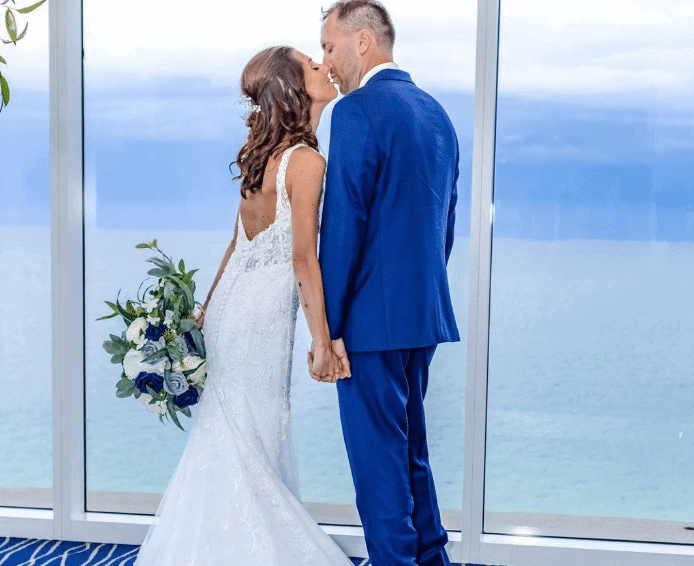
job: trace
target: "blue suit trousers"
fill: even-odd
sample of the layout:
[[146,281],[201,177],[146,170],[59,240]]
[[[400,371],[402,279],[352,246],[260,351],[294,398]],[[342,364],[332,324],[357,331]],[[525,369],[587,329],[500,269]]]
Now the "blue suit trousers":
[[424,402],[428,380],[428,371],[436,346],[413,349],[350,353],[352,378],[339,380],[337,384],[342,427],[356,492],[357,506],[363,525],[367,549],[373,566],[451,566],[445,548],[448,537],[442,525],[429,461],[425,427]]

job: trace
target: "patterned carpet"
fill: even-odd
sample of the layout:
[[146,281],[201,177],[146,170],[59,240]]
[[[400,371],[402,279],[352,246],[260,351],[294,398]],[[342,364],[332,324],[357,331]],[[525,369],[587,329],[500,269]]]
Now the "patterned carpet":
[[[89,543],[0,537],[0,566],[132,566],[135,560],[139,546],[98,543]],[[370,561],[352,557],[355,566],[370,566]]]

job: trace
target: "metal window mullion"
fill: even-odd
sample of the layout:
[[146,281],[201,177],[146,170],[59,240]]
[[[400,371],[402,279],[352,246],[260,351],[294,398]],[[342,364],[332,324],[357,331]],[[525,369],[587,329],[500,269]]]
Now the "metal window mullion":
[[83,512],[84,474],[83,329],[83,245],[82,182],[83,176],[82,135],[82,40],[81,3],[74,0],[53,0],[49,5],[51,217],[52,354],[53,412],[53,484],[54,514],[53,537],[57,539],[71,539],[72,519]]
[[475,91],[472,178],[472,189],[467,361],[467,374],[465,420],[465,442],[462,555],[464,562],[479,562],[483,530],[488,354],[490,278],[491,268],[493,192],[497,89],[498,79],[499,0],[478,0]]

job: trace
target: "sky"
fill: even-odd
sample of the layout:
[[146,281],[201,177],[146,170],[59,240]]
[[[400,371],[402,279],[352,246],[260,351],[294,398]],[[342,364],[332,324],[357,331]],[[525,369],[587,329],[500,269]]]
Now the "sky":
[[[539,210],[547,182],[561,205],[576,201],[576,195],[590,186],[619,198],[604,202],[618,211],[620,201],[633,207],[623,214],[643,215],[632,194],[639,194],[643,202],[692,211],[694,173],[694,105],[694,2],[683,0],[570,0],[512,0],[502,1],[497,146],[497,179],[511,185],[506,194],[499,188],[496,202],[515,206],[518,219]],[[186,198],[184,185],[215,199],[227,189],[229,153],[242,142],[238,81],[243,66],[252,55],[267,45],[287,42],[320,61],[320,2],[207,3],[199,7],[176,0],[149,0],[133,8],[101,2],[85,2],[85,122],[87,137],[86,184],[97,183],[113,217],[127,214],[127,201],[165,179],[166,188],[181,184],[179,199]],[[454,119],[461,145],[461,156],[467,168],[471,159],[472,113],[475,68],[476,2],[469,0],[431,0],[424,11],[422,1],[390,0],[386,3],[393,17],[397,33],[395,59],[423,87],[437,95]],[[40,132],[28,141],[31,125],[45,126],[46,101],[47,77],[47,8],[31,13],[29,33],[18,47],[2,46],[0,52],[9,61],[5,72],[14,91],[12,104],[0,117],[0,147],[16,143],[18,131],[28,145],[0,154],[0,168],[7,163],[1,184],[40,185],[48,164],[20,158],[29,151],[41,156],[46,150]],[[196,167],[202,163],[219,170],[205,178]],[[25,188],[18,208],[32,201],[33,188]],[[620,180],[606,187],[603,181],[619,174]],[[549,217],[557,209],[548,205]]]
[[[654,89],[672,105],[687,106],[694,84],[694,3],[686,0],[512,0],[502,2],[501,29],[500,87],[510,93],[544,97],[556,94],[583,96],[598,93],[637,101],[639,96],[646,101],[649,87]],[[320,2],[206,2],[199,8],[181,0],[149,0],[130,7],[104,2],[85,2],[85,62],[94,87],[108,88],[123,75],[142,77],[157,75],[203,77],[227,82],[257,50],[270,44],[291,43],[319,61]],[[470,91],[473,87],[477,2],[469,0],[433,0],[426,3],[410,0],[386,1],[398,33],[394,57],[424,86]],[[17,48],[4,48],[9,62],[22,70],[23,80],[39,83],[45,71],[47,8],[31,13],[30,32]]]

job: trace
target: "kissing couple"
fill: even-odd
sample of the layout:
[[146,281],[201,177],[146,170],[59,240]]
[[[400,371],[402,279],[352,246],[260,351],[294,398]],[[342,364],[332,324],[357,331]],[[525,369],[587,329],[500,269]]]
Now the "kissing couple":
[[[253,57],[242,72],[241,91],[252,103],[246,121],[250,133],[236,156],[242,195],[231,240],[197,321],[205,336],[208,376],[188,441],[137,557],[135,566],[352,566],[352,562],[301,505],[290,409],[290,381],[296,316],[300,304],[313,339],[308,359],[310,377],[321,382],[336,383],[342,428],[368,553],[373,566],[449,566],[446,532],[442,525],[428,456],[424,409],[429,366],[438,343],[460,340],[450,298],[446,267],[453,243],[459,152],[453,124],[437,101],[421,89],[393,61],[395,30],[386,8],[376,0],[340,0],[324,11],[321,35],[323,61],[319,63],[291,47],[271,47]],[[336,83],[343,95],[332,111],[328,160],[321,155],[315,133],[324,109],[337,95]]]

